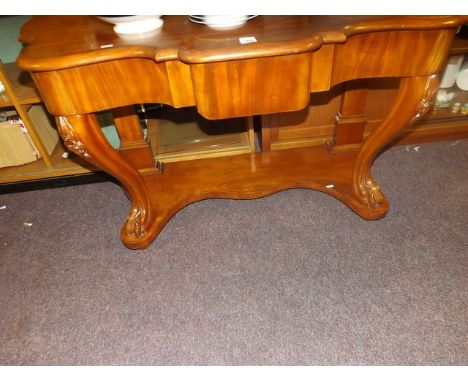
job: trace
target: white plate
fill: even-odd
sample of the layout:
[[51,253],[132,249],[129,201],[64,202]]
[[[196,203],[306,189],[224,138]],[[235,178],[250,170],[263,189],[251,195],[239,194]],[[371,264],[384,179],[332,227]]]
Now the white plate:
[[197,23],[204,24],[210,27],[215,29],[219,29],[235,27],[239,26],[243,24],[247,21],[257,16],[255,15],[248,15],[230,16],[226,15],[220,16],[210,15],[200,16],[192,15],[188,17],[190,21]]
[[160,28],[163,24],[163,20],[158,16],[151,16],[145,15],[143,16],[135,16],[113,17],[107,17],[97,16],[102,20],[112,24],[114,24],[114,30],[117,34],[126,35],[131,35],[144,33],[156,30]]
[[96,16],[100,19],[104,21],[115,25],[125,23],[141,20],[154,17],[162,17],[159,15],[135,15],[131,16]]

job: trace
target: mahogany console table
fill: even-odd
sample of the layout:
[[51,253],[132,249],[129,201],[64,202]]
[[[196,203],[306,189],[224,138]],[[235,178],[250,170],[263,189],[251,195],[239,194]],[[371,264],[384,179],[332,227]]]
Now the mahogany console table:
[[[32,17],[22,30],[20,40],[26,44],[17,61],[18,66],[31,73],[50,113],[57,118],[59,132],[66,146],[78,155],[118,179],[131,202],[131,210],[121,230],[121,239],[126,246],[136,249],[148,246],[171,217],[184,206],[204,198],[257,198],[285,189],[299,187],[318,190],[336,197],[364,219],[384,218],[389,204],[369,171],[376,155],[400,130],[419,119],[427,111],[438,88],[439,76],[457,28],[468,21],[466,16],[391,17],[303,16],[260,16],[235,29],[217,30],[191,22],[184,16],[165,16],[162,30],[133,38],[122,38],[115,34],[111,25],[91,16]],[[359,115],[353,112],[362,100],[362,92],[351,90],[344,95],[333,142],[325,147],[291,149],[171,163],[155,163],[131,104],[160,103],[177,107],[196,106],[200,114],[210,120],[299,110],[307,106],[311,93],[327,90],[337,84],[355,79],[375,77],[400,77],[400,87],[390,112],[380,126],[361,144],[356,144],[356,137],[363,133],[359,130]],[[114,150],[103,135],[94,113],[111,109],[121,141],[120,150]]]

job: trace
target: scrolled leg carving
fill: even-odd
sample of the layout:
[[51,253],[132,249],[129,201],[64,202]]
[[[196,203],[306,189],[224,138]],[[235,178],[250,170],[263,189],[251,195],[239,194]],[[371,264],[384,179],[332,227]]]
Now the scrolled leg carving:
[[438,74],[433,74],[427,78],[425,88],[425,93],[418,106],[417,112],[416,113],[409,124],[410,125],[416,122],[420,119],[430,110],[434,103],[435,98],[440,84],[440,79]]
[[121,238],[125,245],[131,248],[142,248],[151,242],[151,227],[155,219],[155,214],[150,205],[150,199],[145,181],[143,177],[128,159],[112,148],[103,134],[94,114],[58,117],[58,130],[67,148],[89,162],[118,179],[124,188],[132,203],[131,210],[121,231]]
[[369,173],[364,176],[361,181],[358,185],[359,189],[359,193],[365,205],[370,208],[376,208],[382,205],[385,198],[382,193],[379,186]]
[[356,160],[353,175],[353,185],[354,191],[360,201],[367,209],[360,209],[359,214],[368,219],[377,219],[385,216],[388,209],[388,202],[380,190],[378,185],[371,175],[370,169],[375,158],[382,148],[395,138],[402,129],[414,123],[423,116],[430,108],[438,88],[439,82],[439,77],[437,73],[427,77],[418,77],[402,78],[400,84],[399,90],[391,109],[381,125],[374,130],[367,138],[363,144]]
[[145,221],[146,209],[140,205],[133,205],[132,209],[126,223],[127,229],[127,234],[136,238],[144,237],[145,231],[145,224],[144,226]]
[[59,117],[58,129],[59,133],[63,140],[65,146],[71,151],[87,160],[91,159],[91,155],[87,151],[83,143],[80,141],[68,120],[64,117]]

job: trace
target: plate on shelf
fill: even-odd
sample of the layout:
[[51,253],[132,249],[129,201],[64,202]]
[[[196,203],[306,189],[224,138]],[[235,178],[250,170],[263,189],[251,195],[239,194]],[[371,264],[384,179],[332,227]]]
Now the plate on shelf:
[[192,15],[188,16],[189,20],[195,23],[203,24],[215,29],[220,28],[229,28],[236,27],[242,25],[247,21],[257,16],[255,15]]

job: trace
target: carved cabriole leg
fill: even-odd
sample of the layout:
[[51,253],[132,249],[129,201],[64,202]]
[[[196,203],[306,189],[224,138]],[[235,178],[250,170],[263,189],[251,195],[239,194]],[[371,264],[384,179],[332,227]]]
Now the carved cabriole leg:
[[155,219],[153,210],[150,206],[150,200],[147,188],[143,177],[125,156],[113,149],[103,134],[94,114],[58,117],[58,130],[67,148],[91,163],[118,179],[127,192],[132,204],[130,213],[121,231],[121,238],[125,245],[131,248],[138,248],[143,246],[139,243],[147,242],[151,226]]
[[385,216],[388,209],[388,202],[381,192],[378,185],[372,177],[370,171],[371,166],[376,156],[386,144],[387,144],[404,128],[412,124],[422,117],[429,109],[438,89],[439,81],[438,74],[434,74],[428,77],[416,77],[402,78],[396,98],[387,116],[381,124],[367,137],[362,146],[355,163],[353,175],[353,185],[354,191],[360,201],[365,208],[358,208],[358,213],[363,217],[369,219],[377,219]]

